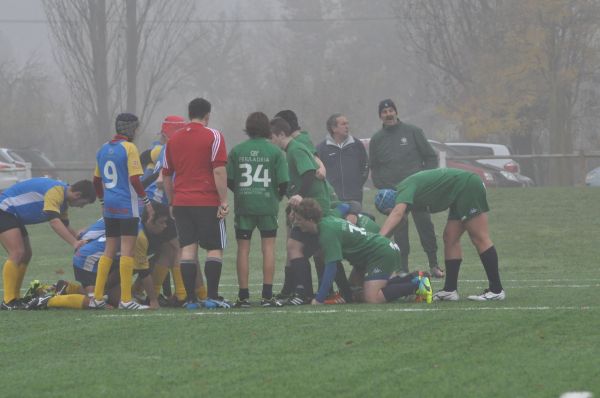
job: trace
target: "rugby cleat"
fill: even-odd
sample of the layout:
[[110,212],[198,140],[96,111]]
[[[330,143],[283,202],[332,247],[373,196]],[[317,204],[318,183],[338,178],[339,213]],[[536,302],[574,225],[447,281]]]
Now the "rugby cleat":
[[326,304],[330,305],[337,304],[345,304],[346,300],[343,298],[339,292],[334,293],[336,294],[331,295],[325,299],[323,303]]
[[93,309],[105,309],[107,305],[105,300],[97,300],[93,297],[90,297],[88,308]]
[[295,294],[289,298],[288,299],[286,303],[289,305],[293,305],[296,306],[310,304],[310,302],[308,299],[297,294]]
[[25,309],[28,310],[33,310],[48,309],[47,305],[49,301],[53,296],[54,295],[43,295],[45,296],[40,296],[36,297],[31,300],[25,305]]
[[468,296],[468,299],[474,301],[495,301],[504,300],[505,298],[505,294],[504,290],[502,290],[498,293],[494,293],[488,289],[485,289],[483,293],[479,295],[474,295]]
[[69,284],[68,281],[62,280],[58,280],[55,285],[55,295],[62,295],[67,294],[66,291]]
[[25,305],[27,305],[20,299],[14,299],[7,303],[3,301],[0,305],[0,310],[20,310],[25,309]]
[[250,308],[251,306],[251,305],[248,299],[242,299],[238,298],[234,304],[234,307],[237,308]]
[[440,279],[445,277],[445,271],[443,270],[438,266],[434,266],[430,268],[430,272],[431,276],[435,278]]
[[200,303],[196,301],[187,301],[181,306],[184,308],[190,310],[195,310],[200,308]]
[[456,290],[452,291],[447,291],[441,290],[437,292],[432,297],[433,301],[457,301],[459,300],[459,296]]
[[120,309],[129,310],[146,310],[150,308],[149,306],[140,304],[135,301],[132,301],[134,300],[126,302],[120,301],[119,304],[118,308]]
[[226,300],[221,297],[217,298],[219,299],[212,299],[208,298],[208,299],[204,301],[204,307],[208,309],[213,309],[222,308],[227,309],[231,308],[231,304]]
[[269,307],[275,308],[279,308],[284,306],[283,302],[282,302],[275,298],[268,299],[266,298],[262,298],[261,302],[261,306],[266,308]]
[[419,297],[420,297],[422,302],[424,300],[429,305],[432,301],[432,291],[431,284],[429,278],[430,277],[424,276],[420,277],[419,284],[415,294]]

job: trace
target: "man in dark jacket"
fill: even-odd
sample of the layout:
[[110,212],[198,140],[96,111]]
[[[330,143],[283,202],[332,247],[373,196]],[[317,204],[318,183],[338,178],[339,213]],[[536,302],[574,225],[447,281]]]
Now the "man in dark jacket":
[[363,186],[368,176],[369,167],[367,153],[365,148],[360,140],[356,139],[349,134],[349,124],[347,119],[344,115],[337,113],[329,117],[326,124],[329,135],[317,147],[318,156],[326,167],[326,177],[328,181],[334,188],[336,194],[341,201],[346,202],[359,202],[362,206],[363,190]]
[[[398,118],[396,106],[392,100],[387,99],[380,102],[379,107],[379,116],[383,124],[382,129],[375,133],[369,143],[369,154],[372,179],[375,187],[379,189],[392,189],[405,178],[421,170],[437,168],[438,164],[437,154],[428,142],[420,128],[400,121]],[[431,272],[433,277],[441,278],[445,275],[438,265],[437,256],[437,245],[434,228],[429,212],[423,211],[413,211],[412,215],[424,250],[427,255]],[[408,231],[408,220],[406,217],[394,231],[394,238],[401,250],[401,268],[403,272],[408,272],[408,257],[410,250]]]

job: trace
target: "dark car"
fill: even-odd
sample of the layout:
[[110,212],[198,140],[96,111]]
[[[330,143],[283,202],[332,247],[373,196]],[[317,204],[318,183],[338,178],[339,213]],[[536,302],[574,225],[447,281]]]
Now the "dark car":
[[456,148],[447,145],[433,140],[428,140],[436,152],[442,151],[446,153],[446,166],[452,168],[467,170],[479,175],[486,187],[522,187],[526,185],[513,173],[496,166],[481,163],[475,160],[455,159],[465,154]]
[[19,149],[13,149],[13,151],[27,162],[31,164],[32,177],[47,177],[55,179],[59,179],[57,168],[52,161],[48,159],[44,153],[37,149],[33,148],[23,148]]

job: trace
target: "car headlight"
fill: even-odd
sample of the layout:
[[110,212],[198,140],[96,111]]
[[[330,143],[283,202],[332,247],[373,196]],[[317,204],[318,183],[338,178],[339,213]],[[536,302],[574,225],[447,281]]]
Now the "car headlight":
[[483,173],[484,177],[485,180],[489,182],[494,182],[494,178],[492,174],[484,171]]
[[586,183],[592,182],[590,181],[594,179],[597,177],[597,172],[593,171],[587,174],[585,179]]
[[511,181],[518,182],[520,182],[519,181],[515,174],[504,170],[501,170],[500,173],[507,179]]

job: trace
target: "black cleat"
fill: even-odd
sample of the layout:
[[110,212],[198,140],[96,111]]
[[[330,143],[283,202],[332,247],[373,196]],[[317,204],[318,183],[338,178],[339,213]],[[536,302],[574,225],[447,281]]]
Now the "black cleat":
[[28,310],[33,310],[48,309],[47,305],[49,300],[54,296],[52,295],[44,295],[46,296],[42,296],[36,297],[31,300],[25,305],[25,309]]

